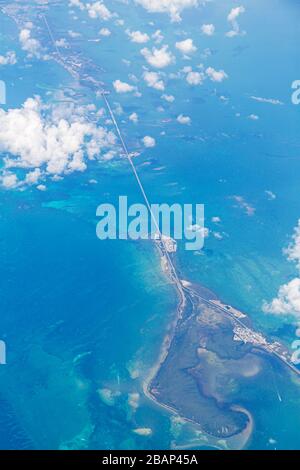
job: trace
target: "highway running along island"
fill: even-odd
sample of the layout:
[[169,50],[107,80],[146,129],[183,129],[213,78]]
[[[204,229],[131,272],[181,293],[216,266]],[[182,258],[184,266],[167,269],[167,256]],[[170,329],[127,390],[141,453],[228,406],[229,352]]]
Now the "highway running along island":
[[146,396],[160,406],[179,416],[184,420],[199,427],[210,444],[222,448],[244,448],[252,435],[253,427],[253,416],[247,408],[239,404],[243,396],[247,396],[249,388],[255,389],[258,395],[263,381],[274,384],[279,403],[282,399],[274,381],[274,368],[280,368],[283,374],[294,374],[300,381],[300,372],[292,362],[289,351],[277,341],[270,341],[263,335],[253,329],[249,317],[232,306],[223,304],[214,293],[199,285],[193,284],[180,278],[176,265],[176,242],[162,234],[151,208],[147,195],[125,142],[113,111],[109,103],[107,92],[102,92],[102,96],[110,115],[125,154],[128,160],[156,228],[157,235],[154,242],[160,254],[162,269],[177,291],[178,300],[177,311],[169,331],[164,340],[159,359],[153,368],[144,384],[144,392]]

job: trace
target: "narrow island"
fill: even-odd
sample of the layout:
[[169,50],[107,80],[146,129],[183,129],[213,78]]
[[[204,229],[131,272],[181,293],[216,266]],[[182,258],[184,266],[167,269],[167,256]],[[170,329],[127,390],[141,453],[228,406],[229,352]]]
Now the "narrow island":
[[[241,391],[246,390],[250,383],[259,386],[259,381],[263,380],[264,374],[275,366],[287,368],[299,378],[300,372],[292,362],[289,351],[277,341],[271,342],[262,334],[254,330],[248,316],[234,307],[225,304],[212,292],[204,287],[179,278],[175,264],[176,241],[163,237],[154,241],[160,253],[162,268],[168,278],[175,286],[178,296],[178,306],[173,324],[164,340],[160,356],[144,385],[144,394],[158,405],[178,415],[185,420],[199,426],[215,445],[222,445],[227,448],[243,448],[250,439],[253,429],[253,418],[249,410],[240,404]],[[277,400],[281,401],[279,391]]]

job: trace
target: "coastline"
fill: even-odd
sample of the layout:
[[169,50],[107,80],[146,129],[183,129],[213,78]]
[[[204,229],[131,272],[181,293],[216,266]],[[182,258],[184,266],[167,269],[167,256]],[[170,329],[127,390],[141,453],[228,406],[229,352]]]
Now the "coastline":
[[[190,418],[179,412],[179,410],[159,399],[151,390],[151,385],[162,369],[170,353],[177,331],[180,325],[188,323],[189,319],[195,315],[195,311],[184,319],[184,313],[190,301],[194,310],[195,306],[195,299],[202,299],[202,305],[206,303],[211,306],[218,314],[223,316],[226,320],[230,319],[231,324],[235,326],[232,328],[234,335],[233,342],[239,341],[246,344],[250,340],[252,351],[263,351],[267,356],[270,355],[277,358],[299,376],[300,372],[290,363],[287,351],[277,342],[271,343],[266,340],[263,335],[251,329],[251,322],[247,315],[241,312],[236,308],[223,304],[217,296],[204,287],[193,284],[185,280],[180,280],[181,286],[184,293],[185,302],[182,302],[181,292],[177,287],[167,263],[162,263],[162,268],[169,282],[173,284],[177,292],[179,302],[174,318],[171,322],[164,338],[158,358],[150,369],[143,383],[143,390],[144,394],[152,403],[170,413],[179,416],[182,421],[193,425],[199,427],[201,431],[209,440],[211,445],[220,448],[243,449],[250,440],[253,433],[254,425],[254,419],[251,413],[245,407],[238,403],[232,404],[231,408],[231,412],[243,414],[247,419],[245,427],[234,434],[224,438],[220,439],[215,435],[204,430],[199,421]],[[157,243],[162,258],[165,254]],[[202,295],[208,295],[209,300],[202,297]],[[245,333],[250,335],[250,339],[245,337]],[[172,258],[172,265],[174,261]]]
[[[161,263],[163,271],[170,283],[174,285],[179,301],[174,319],[170,322],[167,333],[165,334],[158,358],[150,369],[142,385],[144,395],[156,406],[163,409],[172,415],[179,416],[183,422],[200,428],[201,432],[206,438],[205,443],[207,444],[206,440],[211,441],[207,445],[220,449],[235,448],[242,449],[247,443],[251,436],[253,428],[253,418],[250,412],[242,407],[237,405],[233,408],[234,411],[238,411],[247,415],[249,421],[246,427],[240,432],[235,435],[230,437],[223,442],[215,436],[203,430],[200,423],[185,416],[180,415],[176,409],[164,403],[157,399],[150,389],[152,381],[154,380],[167,358],[175,336],[177,327],[183,316],[184,308],[187,303],[186,301],[183,305],[180,301],[181,297],[176,287],[165,264]],[[188,281],[181,281],[184,288],[193,285]],[[163,257],[163,253],[158,244],[156,244],[162,257]]]

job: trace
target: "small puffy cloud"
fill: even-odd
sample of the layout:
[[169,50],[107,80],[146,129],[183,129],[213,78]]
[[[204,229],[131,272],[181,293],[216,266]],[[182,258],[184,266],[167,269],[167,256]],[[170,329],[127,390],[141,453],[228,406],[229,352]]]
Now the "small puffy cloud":
[[106,21],[112,18],[112,14],[102,1],[98,1],[92,4],[88,3],[87,2],[86,6],[88,13],[91,18],[95,19],[99,18],[100,19]]
[[204,77],[202,73],[198,72],[190,71],[187,73],[186,80],[188,84],[196,86],[197,85],[201,85],[203,82]]
[[220,101],[221,101],[227,104],[229,100],[229,97],[227,96],[222,95],[220,96],[219,97]]
[[191,225],[187,227],[187,230],[192,232],[196,232],[201,234],[203,238],[205,238],[209,237],[210,233],[209,229],[206,227],[201,226],[203,225],[195,224],[191,224]]
[[99,32],[100,35],[106,37],[110,36],[111,35],[111,31],[107,28],[101,28]]
[[278,315],[294,315],[299,322],[300,318],[300,248],[300,218],[298,224],[294,230],[292,241],[284,252],[287,256],[288,260],[296,263],[296,267],[299,273],[299,275],[287,283],[283,284],[278,291],[277,297],[273,299],[270,303],[264,302],[263,309],[266,313],[270,313]]
[[149,136],[145,136],[142,140],[145,147],[147,148],[151,148],[155,147],[156,143],[155,139],[153,137]]
[[241,14],[245,12],[245,7],[241,6],[233,8],[232,9],[229,14],[228,13],[227,20],[230,22],[234,22],[240,15]]
[[148,48],[142,48],[141,53],[145,58],[148,63],[155,68],[164,68],[168,66],[174,62],[174,58],[170,52],[168,50],[168,46],[166,45],[159,49],[154,47],[151,52]]
[[190,38],[187,39],[182,41],[180,41],[175,43],[176,48],[182,52],[183,54],[188,55],[196,51],[197,49],[195,45],[193,44],[193,40]]
[[196,7],[198,4],[198,0],[135,0],[137,4],[139,4],[145,8],[148,12],[153,13],[169,13],[172,22],[179,22],[182,20],[180,15],[183,10],[187,8]]
[[127,93],[132,92],[136,90],[136,87],[125,82],[123,82],[119,80],[115,80],[113,83],[113,86],[116,92],[119,93]]
[[216,82],[222,82],[223,80],[228,78],[228,75],[222,70],[220,70],[218,71],[211,67],[209,67],[206,69],[206,73],[209,78],[213,81]]
[[144,71],[143,77],[148,86],[155,89],[160,91],[164,91],[165,87],[163,80],[161,80],[160,74],[157,72]]
[[69,0],[69,6],[72,7],[76,7],[80,9],[80,10],[84,10],[85,8],[84,2],[83,4],[80,0]]
[[218,232],[212,232],[213,236],[218,240],[222,240],[224,238],[222,233]]
[[226,36],[231,38],[240,35],[244,35],[245,33],[243,30],[241,33],[240,28],[237,19],[240,15],[246,11],[245,7],[243,6],[239,6],[234,8],[233,7],[227,17],[228,22],[230,22],[232,27],[230,31],[226,33]]
[[155,43],[159,44],[160,43],[163,41],[164,37],[161,32],[161,30],[156,30],[152,35],[152,39],[154,39]]
[[289,261],[291,261],[296,262],[297,270],[298,268],[300,272],[300,220],[299,218],[298,223],[298,224],[294,230],[294,233],[292,237],[292,241],[289,245],[287,249],[284,250],[284,252],[287,256]]
[[4,188],[8,189],[12,189],[17,187],[18,185],[18,180],[16,175],[11,173],[4,173],[4,175],[0,177],[1,181],[1,182]]
[[140,32],[141,31],[134,31],[126,30],[126,34],[130,37],[131,41],[136,43],[140,43],[140,44],[148,42],[150,39],[148,35],[148,34]]
[[201,28],[201,30],[204,35],[211,36],[214,34],[215,30],[215,26],[212,24],[203,24]]
[[108,152],[104,153],[102,159],[105,161],[109,161],[113,159],[116,155],[116,152],[113,150],[109,150]]
[[15,65],[17,61],[15,52],[11,51],[9,51],[4,55],[0,55],[0,66],[7,65]]
[[61,48],[68,48],[68,44],[65,38],[61,38],[61,39],[55,41],[55,46]]
[[41,47],[40,43],[38,40],[31,37],[31,30],[27,28],[25,28],[20,31],[19,35],[19,39],[21,46],[21,48],[29,54],[29,56],[33,56],[40,57]]
[[175,101],[175,97],[172,95],[163,94],[161,97],[161,98],[170,103],[174,102]]
[[254,207],[244,199],[245,198],[239,195],[236,195],[232,197],[232,198],[243,211],[249,216],[254,216],[254,215],[256,211],[255,207]]
[[133,122],[133,123],[137,123],[138,121],[138,116],[136,112],[134,112],[129,116],[129,120]]
[[73,30],[68,30],[68,35],[73,39],[75,39],[81,37],[81,33],[72,31]]
[[109,20],[115,15],[111,13],[111,12],[106,6],[103,2],[102,0],[97,1],[93,3],[84,3],[79,0],[70,0],[69,2],[69,6],[79,8],[82,12],[83,10],[87,11],[90,18],[96,19],[100,19],[104,21],[108,21]]
[[185,116],[182,114],[180,114],[177,118],[177,122],[179,122],[181,124],[186,125],[190,125],[191,123],[191,118],[189,116]]
[[273,192],[269,190],[265,190],[265,194],[267,195],[268,199],[268,200],[272,200],[276,199],[276,194]]
[[255,114],[250,114],[248,117],[248,119],[255,121],[259,120],[259,116]]
[[238,35],[240,33],[236,30],[231,30],[227,32],[226,35],[227,37],[232,38]]

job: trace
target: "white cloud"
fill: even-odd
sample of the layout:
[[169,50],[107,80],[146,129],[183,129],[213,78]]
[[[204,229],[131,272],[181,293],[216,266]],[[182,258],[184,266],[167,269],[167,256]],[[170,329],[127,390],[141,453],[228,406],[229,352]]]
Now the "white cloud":
[[288,283],[280,287],[276,298],[273,299],[269,304],[265,302],[263,305],[263,309],[266,313],[281,314],[290,314],[295,315],[300,320],[300,278],[295,278]]
[[154,72],[146,71],[145,73],[144,71],[143,77],[148,86],[155,89],[160,91],[164,91],[165,87],[163,80],[161,80],[160,74],[156,72]]
[[182,70],[180,70],[184,73],[187,73],[191,71],[192,71],[192,67],[190,66],[184,66]]
[[142,140],[145,147],[147,148],[151,148],[155,146],[156,144],[156,142],[154,138],[150,136],[145,136]]
[[182,52],[183,54],[187,54],[188,55],[196,51],[197,49],[195,45],[193,44],[193,40],[190,38],[187,39],[182,41],[180,41],[175,43],[176,48]]
[[274,105],[282,105],[285,104],[281,101],[277,99],[267,98],[259,97],[255,96],[251,96],[251,100],[252,99],[258,102],[271,104]]
[[69,36],[73,39],[80,37],[81,37],[81,33],[72,31],[73,30],[69,30],[68,32]]
[[201,28],[202,33],[208,36],[212,36],[214,34],[215,30],[215,26],[212,24],[203,24]]
[[143,6],[148,12],[155,13],[167,13],[171,16],[171,21],[176,22],[182,21],[180,15],[183,10],[187,8],[196,7],[198,4],[198,0],[134,0],[139,4]]
[[61,39],[55,41],[55,46],[57,47],[64,48],[68,48],[68,44],[65,38],[61,38]]
[[102,157],[104,161],[109,161],[113,159],[116,155],[116,152],[114,150],[110,150],[104,154],[103,153],[103,157]]
[[102,1],[98,1],[92,4],[88,3],[87,2],[86,6],[89,16],[94,19],[98,18],[103,20],[106,21],[112,18],[112,14]]
[[294,315],[300,321],[300,248],[300,218],[298,224],[294,229],[294,233],[292,237],[292,241],[284,251],[287,256],[288,260],[296,263],[296,267],[299,273],[299,276],[284,284],[279,288],[277,296],[270,303],[264,302],[263,306],[263,310],[268,313],[288,315],[287,314]]
[[1,178],[1,182],[3,186],[4,187],[8,189],[16,188],[18,185],[18,180],[16,175],[8,172],[5,172]]
[[210,232],[208,228],[198,224],[192,224],[187,227],[187,229],[188,231],[200,233],[202,234],[203,238],[205,238],[209,237]]
[[170,103],[174,102],[175,101],[175,97],[172,95],[163,94],[161,97],[161,98]]
[[227,32],[226,35],[227,37],[231,38],[236,36],[240,33],[236,30],[231,30]]
[[243,30],[241,33],[239,25],[237,21],[237,18],[246,11],[245,7],[244,6],[240,6],[238,7],[233,8],[230,12],[227,17],[228,22],[230,22],[233,29],[226,33],[226,36],[231,38],[240,35],[244,35],[245,33]]
[[77,7],[81,10],[84,10],[85,9],[85,5],[79,0],[69,0],[69,6],[72,7]]
[[232,9],[228,15],[227,19],[229,22],[233,22],[237,19],[239,15],[245,12],[245,8],[243,6],[239,6],[239,7],[232,8]]
[[[114,145],[116,136],[86,119],[87,109],[85,113],[83,107],[67,105],[44,106],[38,97],[27,99],[21,108],[11,109],[7,111],[0,109],[0,152],[6,155],[3,159],[2,176],[2,183],[6,188],[24,184],[32,184],[38,181],[39,177],[58,174],[65,174],[75,171],[84,171],[88,161],[99,157],[101,150]],[[13,168],[25,173],[25,180],[17,182],[16,177],[12,172]]]
[[151,52],[148,48],[142,48],[141,53],[145,58],[150,65],[156,68],[164,68],[168,66],[174,62],[174,58],[170,52],[168,50],[168,46],[166,45],[159,49],[158,49],[154,47]]
[[100,35],[103,36],[107,37],[111,35],[111,31],[107,28],[101,28],[99,32]]
[[25,182],[28,184],[34,184],[38,182],[41,177],[42,174],[40,168],[39,168],[34,169],[34,170],[27,173],[25,178]]
[[250,216],[254,216],[256,209],[241,196],[240,195],[236,195],[231,198],[234,200],[235,200],[239,207],[244,210],[247,215]]
[[206,69],[206,73],[207,75],[212,81],[217,82],[222,82],[223,80],[228,78],[227,74],[222,70],[220,70],[218,71],[211,67],[209,67]]
[[212,232],[213,235],[216,239],[221,240],[224,238],[223,234],[219,232]]
[[33,56],[40,57],[41,47],[41,46],[38,40],[31,37],[31,30],[26,28],[25,28],[20,31],[19,35],[19,39],[21,44],[22,49],[27,52],[31,56]]
[[0,55],[0,66],[7,65],[15,65],[17,61],[15,52],[13,51],[9,51],[4,55]]
[[133,123],[137,123],[138,121],[138,116],[136,112],[134,112],[129,116],[129,120],[133,122]]
[[265,190],[265,194],[266,194],[269,200],[273,200],[276,199],[276,194],[273,192],[269,190]]
[[300,271],[300,220],[299,218],[298,224],[295,229],[292,237],[292,241],[289,245],[287,249],[284,250],[284,252],[287,256],[290,261],[296,262],[297,269],[299,269]]
[[204,77],[202,73],[198,72],[190,71],[187,73],[186,80],[190,85],[199,85],[203,83],[203,81]]
[[132,92],[136,90],[136,87],[129,84],[125,82],[123,82],[119,80],[115,80],[113,83],[114,88],[117,93],[127,93]]
[[126,30],[126,34],[130,37],[131,41],[137,43],[144,43],[148,42],[150,38],[149,38],[148,34],[140,32],[141,31],[134,31]]
[[100,19],[104,21],[106,21],[110,19],[114,16],[106,6],[103,2],[102,0],[97,1],[93,3],[87,3],[85,4],[79,0],[70,0],[69,2],[69,6],[79,8],[81,11],[86,10],[91,18],[96,19]]
[[180,124],[187,125],[191,124],[191,118],[189,116],[185,116],[182,114],[180,114],[177,118],[177,120]]
[[248,119],[255,121],[259,120],[259,116],[255,114],[250,114],[248,117]]
[[152,38],[154,39],[155,43],[159,44],[160,43],[163,41],[164,37],[161,32],[161,30],[156,30],[155,33],[152,34]]

